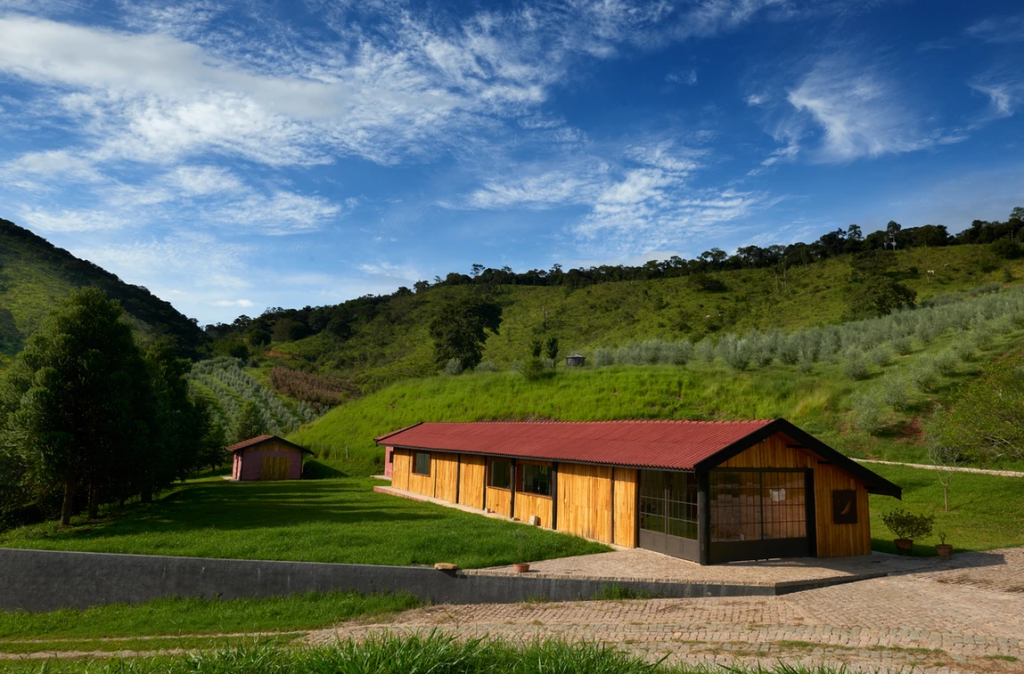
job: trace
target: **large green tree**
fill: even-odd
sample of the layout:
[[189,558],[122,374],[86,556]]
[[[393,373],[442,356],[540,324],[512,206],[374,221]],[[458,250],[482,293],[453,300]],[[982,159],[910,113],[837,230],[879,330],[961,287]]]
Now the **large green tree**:
[[0,436],[7,452],[17,453],[26,465],[30,481],[62,488],[61,524],[68,526],[79,488],[86,488],[90,513],[94,513],[102,490],[116,487],[117,482],[128,478],[131,451],[143,451],[152,437],[152,393],[146,364],[118,303],[107,300],[101,290],[87,288],[75,292],[48,317],[11,366],[0,387]]
[[450,301],[444,304],[429,325],[430,334],[434,341],[435,353],[435,360],[440,367],[444,367],[451,359],[459,359],[465,369],[473,369],[480,363],[488,331],[498,334],[501,321],[502,307],[495,302],[480,297],[470,297],[460,300]]

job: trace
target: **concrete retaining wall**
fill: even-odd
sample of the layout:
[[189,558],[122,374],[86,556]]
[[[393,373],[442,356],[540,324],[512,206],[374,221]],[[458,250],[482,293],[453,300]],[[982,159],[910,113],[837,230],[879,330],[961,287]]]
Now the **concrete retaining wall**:
[[783,594],[810,587],[785,587],[671,583],[548,578],[533,576],[464,575],[429,568],[243,560],[8,549],[0,549],[0,609],[38,612],[67,607],[83,608],[108,603],[138,603],[169,596],[229,599],[276,596],[316,591],[407,592],[432,603],[509,603],[534,598],[558,601],[594,598],[606,586],[614,585],[667,597],[739,596]]

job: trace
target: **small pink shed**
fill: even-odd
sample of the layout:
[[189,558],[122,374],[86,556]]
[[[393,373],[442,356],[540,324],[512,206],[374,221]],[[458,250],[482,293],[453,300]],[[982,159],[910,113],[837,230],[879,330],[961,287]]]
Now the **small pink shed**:
[[301,479],[303,454],[312,452],[305,448],[273,435],[261,435],[229,446],[226,450],[233,454],[232,465],[232,479],[242,481]]

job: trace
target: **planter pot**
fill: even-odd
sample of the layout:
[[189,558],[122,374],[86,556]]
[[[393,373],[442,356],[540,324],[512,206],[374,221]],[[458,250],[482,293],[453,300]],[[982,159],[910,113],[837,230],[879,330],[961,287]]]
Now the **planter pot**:
[[529,571],[530,567],[530,563],[514,563],[513,566],[516,573],[525,573]]
[[948,544],[939,544],[935,546],[937,554],[940,559],[951,559],[953,551],[953,546]]
[[894,542],[896,549],[896,553],[900,555],[912,555],[912,539],[896,539]]

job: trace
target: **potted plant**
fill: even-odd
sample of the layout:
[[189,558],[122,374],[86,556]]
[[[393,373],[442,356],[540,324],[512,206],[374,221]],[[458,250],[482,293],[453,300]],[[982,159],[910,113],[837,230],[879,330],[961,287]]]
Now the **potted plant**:
[[[525,552],[527,533],[524,527],[518,526],[514,535],[517,545],[517,554],[516,559],[522,560],[526,557]],[[516,573],[525,573],[529,571],[530,567],[530,562],[520,561],[514,563],[513,566]]]
[[947,534],[944,532],[938,532],[938,536],[940,543],[935,546],[937,554],[940,559],[946,560],[951,559],[952,555],[953,546],[946,543]]
[[882,514],[881,518],[886,527],[896,536],[894,542],[897,554],[911,555],[913,539],[930,535],[934,522],[934,517],[927,515],[916,515],[900,507]]

